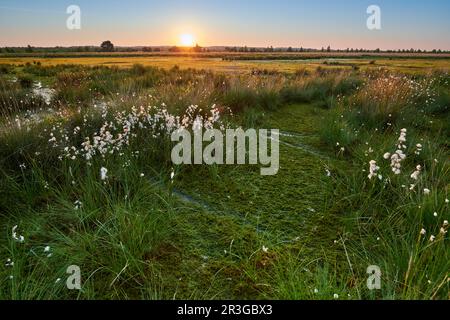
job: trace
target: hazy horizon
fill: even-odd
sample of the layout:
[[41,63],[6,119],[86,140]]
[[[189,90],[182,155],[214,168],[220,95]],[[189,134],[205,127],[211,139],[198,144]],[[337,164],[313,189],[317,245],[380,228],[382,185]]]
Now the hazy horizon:
[[[0,0],[0,47],[32,46],[36,47],[73,46],[98,46],[103,40],[110,40],[117,46],[125,47],[138,46],[167,46],[180,45],[180,36],[189,34],[193,42],[205,47],[215,46],[282,47],[299,47],[319,49],[328,45],[335,49],[358,48],[392,50],[412,48],[430,50],[435,49],[450,50],[450,21],[447,17],[450,7],[450,1],[436,0],[425,2],[417,0],[409,1],[404,0],[394,1],[380,0],[376,1],[356,0],[337,1],[321,0],[315,2],[282,0],[276,1],[259,1],[249,0],[244,3],[234,0],[223,2],[212,0],[187,1],[175,0],[162,2],[138,0],[131,0],[125,3],[120,1],[89,1],[85,0],[65,1],[36,0],[31,3],[24,0]],[[382,30],[371,30],[366,27],[367,7],[373,4],[380,6]],[[81,9],[81,30],[70,30],[66,28],[66,21],[69,16],[66,12],[68,5],[78,5]]]

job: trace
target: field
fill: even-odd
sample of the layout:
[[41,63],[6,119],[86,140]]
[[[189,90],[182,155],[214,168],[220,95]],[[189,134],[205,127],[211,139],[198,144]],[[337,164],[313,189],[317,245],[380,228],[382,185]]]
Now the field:
[[[396,55],[344,56],[329,55],[280,57],[243,55],[198,55],[0,56],[0,261],[0,299],[365,299],[449,299],[450,257],[448,227],[450,199],[450,94],[449,57]],[[259,165],[174,165],[171,160],[171,133],[183,126],[191,128],[199,119],[210,128],[264,128],[280,130],[280,171],[274,176],[261,176]],[[66,289],[67,269],[70,265],[81,267],[82,290]],[[381,290],[370,290],[367,285],[369,266],[377,266],[381,272]]]
[[25,54],[19,55],[0,55],[0,64],[24,65],[28,63],[39,63],[45,66],[51,66],[65,64],[73,64],[91,66],[114,66],[122,68],[129,68],[136,64],[153,67],[169,69],[176,65],[183,69],[201,69],[229,73],[247,73],[252,70],[265,70],[275,72],[294,73],[300,69],[315,70],[319,67],[327,69],[345,69],[376,70],[383,69],[393,71],[409,73],[423,73],[432,70],[450,70],[450,54],[377,54],[337,53],[278,53],[274,54],[210,53],[182,54],[160,53],[96,53],[74,54],[55,54],[29,55]]

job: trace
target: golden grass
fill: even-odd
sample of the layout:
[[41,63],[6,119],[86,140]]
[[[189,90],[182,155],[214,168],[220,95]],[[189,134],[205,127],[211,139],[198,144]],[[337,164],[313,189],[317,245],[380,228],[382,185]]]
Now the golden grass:
[[346,58],[336,59],[319,56],[315,59],[289,60],[223,60],[222,57],[191,55],[180,56],[170,55],[163,55],[159,56],[145,55],[130,56],[118,55],[97,56],[93,55],[87,56],[75,56],[68,57],[0,57],[0,64],[7,64],[22,65],[28,63],[39,62],[45,66],[50,66],[68,64],[74,64],[95,66],[99,65],[112,66],[116,66],[126,68],[136,64],[141,64],[145,66],[152,66],[166,69],[170,69],[176,65],[183,69],[191,68],[211,70],[216,72],[235,73],[241,73],[248,72],[254,69],[263,69],[274,71],[291,73],[300,69],[304,69],[312,71],[320,67],[326,69],[336,68],[349,69],[356,66],[363,70],[385,68],[383,69],[392,70],[409,73],[424,72],[432,70],[441,70],[446,71],[450,70],[450,58],[443,58],[437,59],[431,58],[393,58],[375,57],[360,58],[353,56]]

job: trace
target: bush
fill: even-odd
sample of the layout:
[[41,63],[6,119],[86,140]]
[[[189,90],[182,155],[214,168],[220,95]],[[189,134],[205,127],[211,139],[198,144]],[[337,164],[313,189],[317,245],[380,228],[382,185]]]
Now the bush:
[[18,77],[18,81],[22,88],[31,88],[33,84],[33,80],[31,76],[27,75],[21,75]]
[[231,109],[235,113],[241,112],[245,110],[250,108],[254,108],[259,106],[259,101],[258,97],[254,91],[248,88],[242,87],[238,87],[232,89],[224,94],[222,100],[223,104]]
[[258,95],[258,103],[260,107],[266,110],[274,110],[278,109],[281,105],[282,103],[280,96],[280,94],[274,90],[263,89]]
[[289,87],[283,88],[280,93],[281,100],[285,103],[306,103],[311,102],[312,98],[312,93],[310,90],[306,90],[302,87],[295,87],[291,86]]
[[147,69],[141,64],[134,64],[131,69],[130,72],[131,75],[135,75],[140,76],[144,75],[147,71]]
[[439,90],[434,101],[428,106],[425,108],[425,112],[429,114],[440,115],[448,113],[450,109],[450,94],[448,90],[449,89],[439,88]]
[[10,65],[4,64],[0,64],[0,74],[9,74],[12,70],[12,66]]
[[417,102],[424,90],[421,82],[412,80],[404,76],[383,75],[372,79],[356,93],[349,98],[348,102],[357,125],[358,126],[364,123],[372,127],[394,124],[400,117],[405,110],[415,106]]
[[337,147],[337,143],[339,143],[339,148],[343,146],[346,150],[350,150],[352,145],[354,145],[357,140],[357,136],[354,132],[352,128],[339,117],[339,111],[329,111],[334,113],[324,121],[323,121],[319,131],[320,131],[321,140],[326,143],[329,147],[334,149]]

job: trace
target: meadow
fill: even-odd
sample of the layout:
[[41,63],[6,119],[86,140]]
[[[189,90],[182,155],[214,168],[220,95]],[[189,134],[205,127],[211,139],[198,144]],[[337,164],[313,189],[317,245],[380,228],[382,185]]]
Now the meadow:
[[89,66],[109,66],[123,68],[129,68],[136,64],[140,64],[144,66],[169,69],[176,65],[182,69],[198,69],[209,70],[222,73],[246,73],[260,70],[273,72],[294,73],[301,69],[305,69],[309,71],[315,71],[318,67],[326,69],[369,70],[377,70],[381,69],[405,73],[425,73],[431,70],[448,70],[450,66],[450,55],[443,53],[439,54],[389,53],[348,53],[344,52],[338,53],[333,52],[275,53],[234,53],[230,52],[190,53],[171,53],[167,52],[155,53],[137,52],[133,53],[119,52],[94,52],[89,53],[44,53],[0,54],[0,64],[11,64],[15,65],[38,64],[45,66],[55,66],[65,64],[73,64]]
[[[115,56],[89,57],[0,57],[0,261],[0,299],[348,299],[449,299],[450,256],[448,231],[450,188],[450,82],[448,58],[386,57],[319,57],[312,59],[225,59],[221,57]],[[280,130],[280,170],[276,176],[260,176],[259,166],[172,165],[170,133],[181,127],[190,128],[198,120],[213,128],[272,128]],[[82,290],[68,290],[66,268],[72,265],[81,267]],[[369,290],[367,267],[378,266],[381,271],[381,290]]]

